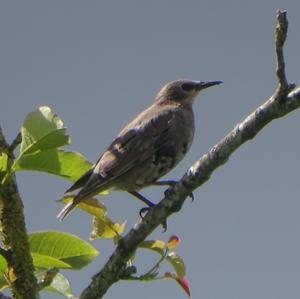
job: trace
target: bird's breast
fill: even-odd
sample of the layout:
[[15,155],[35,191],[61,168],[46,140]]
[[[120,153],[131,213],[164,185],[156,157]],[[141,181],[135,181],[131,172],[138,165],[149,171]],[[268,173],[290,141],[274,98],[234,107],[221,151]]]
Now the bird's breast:
[[[145,148],[140,154],[142,159],[137,159],[136,164],[127,172],[114,182],[117,189],[123,189],[133,191],[138,190],[158,180],[176,166],[183,158],[189,150],[193,140],[194,134],[194,116],[192,110],[179,109],[172,111],[172,117],[168,118],[168,121],[160,122],[159,117],[152,119],[151,127],[148,127],[149,137],[152,141],[147,140],[142,144]],[[147,154],[147,150],[152,153],[149,155]],[[143,158],[145,155],[146,159]]]

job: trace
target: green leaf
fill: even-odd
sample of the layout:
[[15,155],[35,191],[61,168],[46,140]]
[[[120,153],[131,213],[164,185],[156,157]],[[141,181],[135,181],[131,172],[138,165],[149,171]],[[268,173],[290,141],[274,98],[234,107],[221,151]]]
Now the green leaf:
[[[95,198],[93,197],[85,200],[79,203],[76,207],[94,216],[93,218],[92,231],[90,235],[90,240],[94,240],[98,238],[110,238],[119,237],[123,232],[125,228],[126,222],[121,224],[113,222],[107,215],[107,210],[105,206]],[[66,196],[59,200],[61,202],[67,203],[75,199],[71,196]],[[109,192],[105,190],[99,193],[103,195]]]
[[161,255],[162,257],[165,253],[165,252],[167,244],[164,242],[160,240],[147,240],[140,243],[139,247],[142,248],[146,249],[151,250]]
[[[176,277],[181,278],[185,277],[186,272],[185,267],[184,261],[183,260],[179,255],[174,252],[167,252],[165,259],[167,261],[168,261],[173,268],[176,273]],[[161,255],[162,256],[164,256],[169,243],[166,243],[162,241],[158,240],[146,240],[148,241],[144,241],[138,246],[141,248],[148,249],[153,251]]]
[[32,153],[36,151],[40,151],[53,148],[57,148],[70,143],[70,139],[65,133],[65,129],[63,126],[63,122],[58,116],[53,113],[49,107],[43,106],[32,112],[28,114],[22,126],[21,130],[22,140],[20,150],[21,155],[26,154]]
[[[106,208],[103,203],[99,202],[97,198],[93,197],[89,198],[88,198],[83,201],[79,203],[78,203],[76,207],[96,217],[103,218],[106,214],[107,209]],[[74,196],[65,196],[57,201],[64,203],[68,203],[74,200]],[[103,194],[107,194],[107,191],[102,191],[100,194],[105,195]]]
[[8,269],[7,264],[7,263],[4,257],[0,255],[0,275],[2,272],[2,274],[6,273]]
[[76,152],[65,151],[61,150],[51,149],[49,150],[43,151],[21,156],[18,160],[16,160],[13,166],[13,171],[24,170],[28,170],[39,171],[48,173],[64,177],[71,181],[75,181],[77,179],[87,171],[93,165],[88,161],[80,154]]
[[59,260],[69,265],[71,269],[80,269],[85,266],[93,260],[100,253],[90,245],[90,244],[83,240],[73,235],[55,231],[48,231],[46,232],[38,232],[30,234],[29,237],[30,248],[31,252],[36,253],[54,258]]
[[[56,293],[68,298],[74,298],[74,296],[72,293],[69,282],[66,277],[61,274],[62,273],[57,273],[53,280],[51,284],[44,289],[43,290],[50,292]],[[38,282],[41,282],[45,276],[47,271],[45,270],[39,270],[35,272],[36,279],[37,277]]]
[[49,269],[47,268],[55,267],[59,269],[70,269],[71,267],[70,265],[64,262],[59,259],[52,257],[48,255],[31,252],[31,255],[33,259],[33,263],[35,267],[36,268]]
[[8,157],[6,153],[2,152],[1,154],[0,152],[0,172],[3,172],[7,170],[7,167]]
[[172,266],[175,271],[178,278],[184,278],[186,274],[185,266],[183,260],[179,255],[174,252],[169,252],[167,255],[166,259]]
[[93,217],[93,229],[90,235],[90,240],[94,240],[98,238],[112,238],[121,236],[125,228],[126,222],[122,223],[123,224],[115,223],[108,217],[109,216],[103,215],[103,217]]
[[5,276],[5,274],[7,274],[8,269],[6,260],[5,260],[3,256],[0,255],[0,291],[1,291],[9,287],[9,285]]
[[[59,147],[70,144],[70,139],[68,135],[66,135],[66,129],[63,125],[63,121],[58,116],[53,113],[49,107],[43,106],[32,112],[26,117],[21,129],[22,140],[20,148],[20,155],[15,161],[12,167],[12,171],[28,170],[45,172],[67,178],[72,181],[74,181],[84,174],[93,165],[80,154],[75,152],[69,152],[60,150]],[[0,158],[0,172],[2,163]]]
[[34,153],[39,151],[43,151],[51,149],[58,148],[65,145],[70,144],[70,140],[69,136],[66,135],[66,128],[61,128],[63,129],[58,129],[48,134],[35,142],[25,150],[22,154],[23,155]]
[[9,285],[7,281],[7,280],[4,275],[0,275],[0,291],[2,291],[7,288],[9,287]]

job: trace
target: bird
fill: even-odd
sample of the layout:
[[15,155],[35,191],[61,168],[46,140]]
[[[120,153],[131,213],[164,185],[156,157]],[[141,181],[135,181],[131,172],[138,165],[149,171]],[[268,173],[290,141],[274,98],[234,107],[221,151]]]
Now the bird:
[[154,207],[154,203],[138,192],[145,187],[153,185],[172,185],[175,181],[158,181],[181,161],[190,148],[194,137],[195,127],[194,120],[193,103],[200,91],[222,83],[222,81],[198,81],[186,79],[179,79],[167,83],[160,89],[151,105],[124,127],[110,145],[103,153],[95,164],[65,192],[65,197],[74,194],[73,199],[58,213],[57,218],[61,221],[81,202],[107,189],[113,189],[125,191],[138,198],[149,207]]

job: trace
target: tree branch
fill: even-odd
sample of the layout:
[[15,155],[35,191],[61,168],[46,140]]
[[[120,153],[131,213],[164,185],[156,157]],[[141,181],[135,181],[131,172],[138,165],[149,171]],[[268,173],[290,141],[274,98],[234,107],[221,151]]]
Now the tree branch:
[[48,286],[50,286],[54,279],[57,274],[58,274],[59,271],[60,270],[54,267],[49,269],[48,269],[44,276],[42,280],[38,285],[38,289],[41,290],[42,290]]
[[283,52],[283,46],[286,39],[288,25],[286,16],[286,12],[277,12],[277,23],[275,36],[276,54],[276,71],[278,82],[278,87],[274,94],[267,101],[234,127],[232,131],[230,132],[207,153],[202,156],[187,172],[175,186],[176,187],[166,190],[164,198],[158,205],[150,209],[144,218],[120,240],[115,251],[99,273],[94,276],[89,286],[85,289],[81,295],[80,299],[91,299],[102,298],[111,285],[121,279],[126,267],[128,259],[132,256],[141,242],[158,226],[165,221],[168,216],[180,210],[186,198],[191,192],[205,183],[216,169],[227,161],[231,154],[239,147],[247,141],[255,137],[259,131],[272,121],[283,116],[300,107],[300,87],[295,89],[295,85],[287,83],[285,72],[285,66]]
[[[14,274],[15,278],[11,283],[13,291],[14,298],[27,299],[32,299],[37,298],[37,282],[34,273],[34,269],[32,259],[30,253],[29,246],[25,224],[23,209],[23,205],[20,197],[14,175],[12,175],[4,179],[0,177],[0,201],[2,208],[0,219],[2,230],[1,236],[4,249],[1,250],[7,262],[9,271]],[[13,155],[0,127],[0,152],[4,152],[8,154],[9,160],[9,167],[12,163],[12,159]]]
[[287,37],[288,26],[287,15],[286,11],[277,11],[277,24],[275,34],[275,40],[276,62],[276,73],[278,81],[279,87],[279,88],[285,90],[288,86],[288,85],[285,72],[285,65],[283,51],[283,47]]
[[9,151],[13,154],[14,151],[21,142],[22,140],[22,136],[20,132],[18,134],[9,147]]

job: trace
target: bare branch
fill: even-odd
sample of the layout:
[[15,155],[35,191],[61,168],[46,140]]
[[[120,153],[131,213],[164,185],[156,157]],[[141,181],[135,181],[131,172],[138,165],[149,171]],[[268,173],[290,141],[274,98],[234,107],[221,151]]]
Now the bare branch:
[[0,127],[0,153],[5,152],[6,152],[9,147],[8,143],[6,141],[3,133],[2,130],[1,125]]
[[277,24],[275,34],[275,39],[276,61],[276,73],[278,81],[279,87],[280,89],[284,90],[288,88],[288,85],[285,72],[285,64],[283,52],[283,47],[287,37],[288,26],[287,15],[286,11],[279,11],[278,9],[277,14]]
[[9,151],[10,151],[12,155],[17,146],[21,143],[22,139],[22,138],[20,131],[9,147]]
[[182,205],[189,194],[208,180],[212,173],[220,166],[225,163],[233,152],[243,144],[256,136],[259,131],[272,121],[283,116],[300,107],[300,87],[291,91],[294,86],[293,84],[288,84],[286,80],[283,51],[283,47],[287,34],[287,25],[286,12],[278,12],[277,19],[278,23],[276,29],[275,41],[276,45],[277,65],[276,71],[279,85],[273,96],[242,121],[207,153],[200,158],[187,172],[175,186],[176,187],[166,190],[164,199],[157,205],[151,208],[142,221],[133,228],[119,242],[115,251],[99,273],[94,276],[90,285],[85,289],[81,295],[80,299],[91,299],[102,298],[111,285],[121,279],[124,272],[126,272],[127,261],[134,253],[141,242],[157,227],[167,219],[171,214],[180,210]]
[[56,267],[48,269],[44,277],[40,283],[38,285],[38,289],[41,290],[48,286],[50,286],[53,281],[53,280],[58,273],[59,271]]

